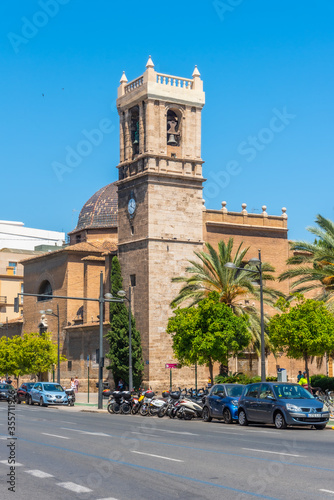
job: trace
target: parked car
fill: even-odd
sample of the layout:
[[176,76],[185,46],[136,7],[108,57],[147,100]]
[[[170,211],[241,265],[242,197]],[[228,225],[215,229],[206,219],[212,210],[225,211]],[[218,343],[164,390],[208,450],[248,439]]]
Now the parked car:
[[8,401],[11,396],[16,392],[14,388],[11,384],[4,383],[0,383],[0,400],[4,400]]
[[238,409],[238,420],[240,425],[245,426],[250,422],[259,423],[273,423],[277,429],[283,429],[290,425],[296,425],[301,426],[310,425],[320,430],[325,428],[330,416],[328,408],[308,391],[296,383],[276,382],[267,382],[265,383],[255,383],[245,386],[242,396],[240,397]]
[[35,384],[35,382],[28,382],[22,384],[17,391],[16,397],[16,401],[19,405],[22,401],[25,401],[27,405],[29,402],[29,393],[32,388]]
[[68,397],[66,393],[61,385],[57,383],[43,382],[39,382],[34,384],[30,391],[29,396],[29,404],[32,405],[37,402],[40,406],[57,405],[69,405]]
[[225,423],[229,424],[238,420],[238,401],[243,391],[244,385],[240,384],[216,384],[211,389],[209,395],[205,396],[202,414],[203,420],[207,422],[212,420],[212,418],[223,419]]

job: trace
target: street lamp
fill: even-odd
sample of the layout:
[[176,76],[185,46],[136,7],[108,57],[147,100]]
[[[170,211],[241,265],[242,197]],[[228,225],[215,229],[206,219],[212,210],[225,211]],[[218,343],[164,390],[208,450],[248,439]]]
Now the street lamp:
[[127,300],[129,303],[129,391],[133,391],[133,383],[132,362],[132,340],[131,319],[131,286],[129,286],[128,298],[126,295],[126,293],[124,290],[120,290],[117,292],[118,296],[122,298]]
[[260,307],[261,329],[261,381],[264,382],[266,381],[265,355],[265,350],[264,327],[264,318],[263,295],[263,290],[262,269],[261,250],[258,251],[259,258],[253,258],[249,260],[249,264],[250,264],[256,267],[257,271],[252,270],[238,267],[233,263],[230,262],[226,263],[224,267],[231,269],[238,269],[242,271],[254,273],[258,272],[260,280]]
[[55,313],[50,309],[45,310],[41,310],[40,313],[52,316],[57,317],[58,321],[57,338],[57,383],[60,384],[60,327],[59,310],[59,306],[57,303],[57,313]]

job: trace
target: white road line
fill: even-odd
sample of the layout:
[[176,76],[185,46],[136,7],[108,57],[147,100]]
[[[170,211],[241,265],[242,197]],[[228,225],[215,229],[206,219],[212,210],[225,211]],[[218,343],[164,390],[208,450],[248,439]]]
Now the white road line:
[[306,456],[292,454],[281,452],[271,451],[255,449],[247,448],[241,448],[244,450],[254,451],[264,453],[268,453],[282,455],[290,456],[295,457],[304,457]]
[[9,459],[0,461],[0,463],[5,465],[12,466],[16,466],[14,467],[21,466],[22,466],[22,464],[17,462],[12,464],[10,464],[9,465],[8,460]]
[[76,493],[86,493],[94,491],[86,487],[70,482],[64,482],[62,483],[56,483],[57,485],[72,491]]
[[188,435],[197,436],[200,434],[197,434],[189,432],[172,431],[170,430],[159,429],[159,432],[166,432],[175,434]]
[[62,439],[69,439],[71,438],[67,437],[51,434],[47,433],[40,433],[47,436],[56,437]]
[[159,437],[158,435],[154,435],[141,432],[137,432],[131,431],[131,433],[136,434],[138,434],[142,436],[148,436],[155,437]]
[[324,489],[320,489],[319,491],[326,492],[327,493],[334,494],[334,491]]
[[43,478],[54,477],[54,476],[48,473],[44,472],[40,470],[26,470],[25,473],[31,474],[31,475],[36,477]]
[[111,435],[105,433],[84,431],[82,430],[69,428],[63,427],[61,427],[61,429],[68,430],[81,433],[82,434],[97,436],[107,437],[111,437]]
[[97,500],[117,500],[117,499],[113,497],[109,497],[107,498],[102,498]]
[[184,462],[183,460],[175,459],[167,457],[157,455],[153,454],[145,453],[144,452],[132,451],[132,453],[134,453],[149,456],[157,458],[165,459],[167,460],[179,462]]

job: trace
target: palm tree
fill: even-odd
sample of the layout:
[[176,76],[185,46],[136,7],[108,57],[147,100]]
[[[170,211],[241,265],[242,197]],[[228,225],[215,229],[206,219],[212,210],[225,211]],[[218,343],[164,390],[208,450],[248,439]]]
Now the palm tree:
[[301,241],[290,242],[290,248],[295,254],[287,260],[287,264],[296,266],[282,273],[279,277],[279,281],[283,281],[287,279],[294,279],[291,287],[297,293],[305,293],[314,290],[318,290],[317,300],[327,302],[329,308],[333,308],[334,304],[334,222],[318,214],[316,218],[317,227],[308,227],[307,230],[311,233],[315,235],[317,239],[312,243]]
[[[175,307],[185,301],[191,301],[190,305],[194,305],[208,296],[210,292],[215,291],[219,293],[220,301],[231,307],[236,316],[248,315],[249,322],[252,335],[252,347],[258,353],[260,344],[260,318],[254,303],[240,302],[244,299],[254,299],[259,302],[260,294],[259,288],[255,282],[258,278],[258,272],[255,267],[244,263],[249,247],[242,249],[243,243],[240,244],[235,253],[233,251],[233,238],[230,238],[227,244],[223,241],[218,242],[218,253],[209,243],[205,244],[207,252],[194,252],[200,261],[189,261],[191,265],[185,270],[190,276],[173,278],[173,282],[186,283],[170,306]],[[273,306],[280,293],[266,286],[264,282],[275,280],[271,274],[275,270],[269,263],[262,263],[263,279],[264,284],[263,291],[264,303]],[[236,267],[242,267],[246,271],[224,267],[227,262],[233,262]],[[269,348],[269,341],[266,335],[266,343]],[[248,271],[254,269],[254,274]]]

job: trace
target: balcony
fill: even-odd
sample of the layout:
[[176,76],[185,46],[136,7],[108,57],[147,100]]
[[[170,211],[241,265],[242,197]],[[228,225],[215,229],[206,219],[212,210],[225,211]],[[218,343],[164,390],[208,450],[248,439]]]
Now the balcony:
[[0,306],[8,304],[7,303],[7,296],[0,296]]

